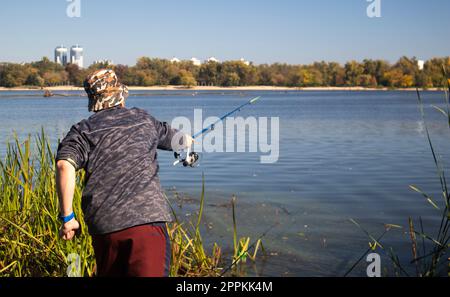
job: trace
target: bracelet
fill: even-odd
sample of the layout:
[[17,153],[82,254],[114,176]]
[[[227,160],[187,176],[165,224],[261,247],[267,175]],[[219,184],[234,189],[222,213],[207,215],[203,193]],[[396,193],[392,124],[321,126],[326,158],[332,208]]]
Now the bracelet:
[[75,218],[75,215],[73,211],[72,213],[67,216],[61,216],[60,214],[59,219],[61,219],[63,223],[67,223],[68,222],[74,218]]

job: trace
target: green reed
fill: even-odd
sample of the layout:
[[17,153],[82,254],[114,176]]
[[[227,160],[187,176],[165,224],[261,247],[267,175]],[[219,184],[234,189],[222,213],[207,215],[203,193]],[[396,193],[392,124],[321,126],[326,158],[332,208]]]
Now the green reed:
[[[421,190],[416,186],[411,185],[410,188],[422,195],[430,205],[440,213],[440,223],[439,228],[435,234],[425,234],[422,220],[419,217],[419,230],[417,231],[411,218],[409,220],[409,231],[411,240],[412,252],[413,257],[412,262],[416,267],[416,273],[420,276],[435,276],[439,275],[440,265],[446,260],[448,264],[448,274],[450,277],[450,259],[443,258],[447,253],[450,246],[450,192],[443,163],[434,146],[425,119],[425,115],[422,98],[418,89],[417,94],[422,121],[425,123],[425,130],[428,142],[432,155],[438,178],[440,183],[441,202],[437,202],[429,195]],[[433,105],[433,107],[443,114],[450,130],[450,79],[446,80],[447,87],[444,92],[445,110]],[[445,67],[442,67],[444,77],[448,77]],[[425,241],[432,245],[428,249]]]
[[[439,217],[439,228],[433,232],[425,232],[425,227],[420,216],[415,222],[413,218],[409,217],[407,227],[392,225],[385,225],[385,230],[377,239],[358,224],[355,220],[351,219],[351,222],[357,226],[367,235],[370,240],[370,247],[364,255],[370,252],[378,249],[386,253],[392,262],[396,276],[412,276],[407,270],[405,265],[412,265],[415,276],[422,277],[429,277],[442,276],[447,269],[446,275],[450,276],[450,260],[448,253],[450,245],[450,192],[445,169],[441,157],[433,144],[432,140],[425,117],[424,105],[421,94],[417,88],[417,96],[420,114],[425,127],[425,132],[427,140],[436,170],[440,185],[440,192],[443,196],[438,200],[425,192],[415,185],[410,185],[409,188],[423,196],[425,202],[435,209]],[[392,247],[386,247],[381,244],[381,240],[385,234],[394,229],[404,229],[409,237],[411,248],[411,260],[407,263],[402,263]],[[431,106],[443,115],[450,130],[450,78],[446,82],[447,86],[444,92],[444,98],[445,108],[443,109],[437,106]],[[347,272],[345,275],[349,274],[363,258],[362,256]],[[444,66],[443,71],[444,77],[449,77]]]
[[[12,143],[7,144],[5,159],[0,161],[0,276],[66,276],[75,263],[80,276],[95,276],[95,260],[91,240],[84,222],[81,206],[81,199],[84,177],[84,171],[77,172],[77,177],[73,208],[79,219],[83,232],[71,241],[63,241],[57,236],[61,224],[57,217],[59,211],[55,180],[55,157],[48,139],[43,129],[35,138],[35,149],[32,149],[32,139],[29,135],[24,141],[20,141],[16,135]],[[203,242],[200,230],[203,216],[205,199],[205,183],[203,178],[200,205],[196,222],[180,222],[174,210],[175,222],[168,224],[168,232],[172,242],[172,260],[170,270],[170,276],[219,276],[226,261],[219,246],[216,242],[209,253]],[[79,256],[79,262],[73,262],[72,253]],[[256,248],[251,259],[256,255]],[[233,255],[237,254],[236,250]]]

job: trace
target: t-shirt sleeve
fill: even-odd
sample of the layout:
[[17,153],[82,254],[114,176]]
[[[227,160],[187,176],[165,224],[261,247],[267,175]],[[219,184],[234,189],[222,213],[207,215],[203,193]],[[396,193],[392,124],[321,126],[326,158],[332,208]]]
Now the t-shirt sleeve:
[[153,119],[158,136],[158,144],[157,148],[162,150],[166,150],[170,151],[173,150],[172,145],[172,140],[176,133],[178,133],[178,130],[171,128],[169,124],[166,122],[161,122],[155,119]]
[[70,130],[66,136],[59,145],[57,150],[56,161],[65,160],[72,164],[75,168],[77,170],[81,169],[85,167],[88,161],[89,152],[90,146],[88,141],[85,136],[80,130],[80,124],[72,126]]

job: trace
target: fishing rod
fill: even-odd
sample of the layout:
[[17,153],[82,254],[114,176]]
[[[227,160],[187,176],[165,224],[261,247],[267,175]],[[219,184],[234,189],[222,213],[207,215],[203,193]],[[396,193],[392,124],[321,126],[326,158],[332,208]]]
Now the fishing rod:
[[253,104],[261,98],[260,96],[259,96],[252,99],[224,115],[215,122],[210,125],[199,132],[193,135],[192,136],[193,139],[195,139],[200,136],[210,131],[214,130],[215,125],[221,122],[226,118],[239,111],[243,108],[249,105]]
[[[260,96],[253,98],[231,111],[222,116],[218,120],[196,133],[191,136],[194,140],[199,137],[209,132],[214,130],[215,126],[216,125],[221,122],[228,117],[235,113],[239,111],[246,106],[251,105],[258,101],[262,97]],[[181,163],[185,167],[195,167],[198,162],[200,155],[194,151],[190,152],[190,147],[188,147],[185,154],[178,152],[174,152],[174,156],[176,160],[173,164],[175,166]]]

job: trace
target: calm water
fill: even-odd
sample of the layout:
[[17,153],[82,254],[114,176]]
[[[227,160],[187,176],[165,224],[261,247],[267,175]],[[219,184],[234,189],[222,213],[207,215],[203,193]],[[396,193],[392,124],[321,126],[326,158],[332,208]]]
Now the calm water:
[[[352,217],[376,236],[382,232],[384,223],[407,226],[408,217],[422,217],[427,230],[434,230],[440,214],[432,209],[423,198],[408,188],[411,183],[417,185],[440,201],[438,180],[424,132],[424,125],[420,119],[415,92],[228,92],[220,93],[198,92],[194,97],[192,91],[133,93],[142,95],[128,99],[128,105],[145,109],[161,120],[169,121],[178,116],[193,118],[193,108],[203,108],[204,117],[221,115],[256,95],[264,96],[259,103],[242,111],[239,116],[280,117],[280,158],[276,164],[260,164],[258,153],[219,153],[203,154],[201,166],[192,170],[173,166],[172,153],[160,152],[161,180],[171,198],[177,192],[187,198],[183,206],[187,213],[196,208],[200,190],[202,171],[205,175],[207,196],[206,227],[208,242],[217,241],[226,246],[232,240],[230,199],[234,193],[238,198],[238,227],[240,235],[249,235],[254,239],[275,223],[279,223],[263,240],[271,254],[266,261],[248,269],[249,275],[296,275],[303,276],[342,275],[367,249],[368,241],[364,233],[348,220]],[[23,137],[30,133],[35,134],[43,126],[54,142],[65,134],[72,124],[88,116],[86,97],[53,98],[27,97],[34,92],[10,93],[2,92],[0,96],[0,155],[4,155],[6,143],[14,130]],[[442,106],[443,94],[436,92],[426,92],[425,97],[428,126],[439,152],[447,160],[450,144],[445,118],[432,108],[431,104]],[[387,246],[392,246],[405,263],[411,258],[408,236],[400,230],[388,233],[382,242]],[[353,275],[364,275],[366,265],[359,265]],[[393,267],[383,255],[383,268],[389,269]]]

